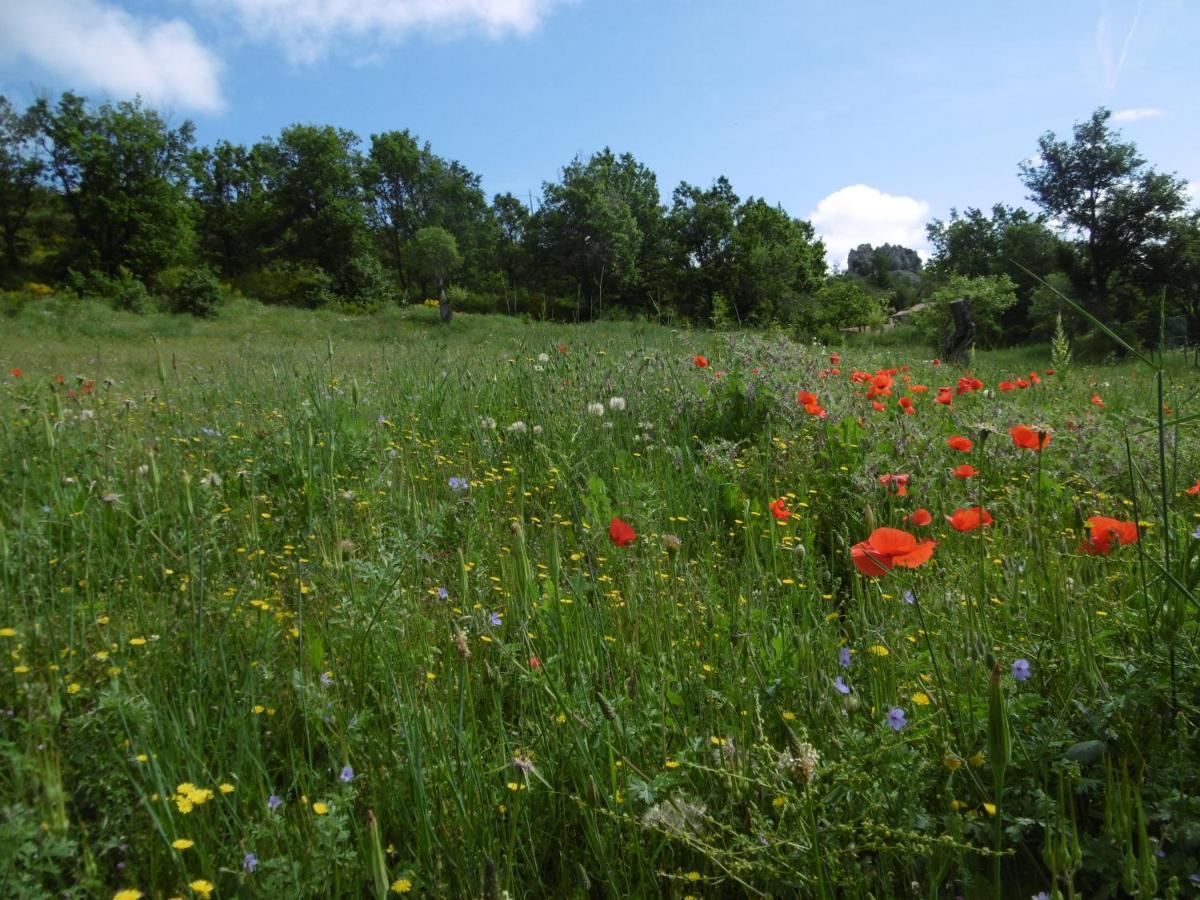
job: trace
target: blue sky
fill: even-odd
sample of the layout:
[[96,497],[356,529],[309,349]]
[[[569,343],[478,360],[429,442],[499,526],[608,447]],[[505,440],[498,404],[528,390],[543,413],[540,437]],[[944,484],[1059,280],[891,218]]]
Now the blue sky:
[[1117,112],[1118,125],[1152,163],[1200,185],[1200,3],[1184,0],[894,4],[739,0],[292,0],[9,0],[0,3],[0,90],[19,101],[71,88],[97,99],[122,99],[138,91],[175,118],[192,118],[200,140],[254,141],[296,121],[333,124],[367,135],[405,127],[483,176],[485,189],[535,197],[571,158],[607,146],[631,153],[656,172],[665,198],[680,180],[705,185],[724,173],[740,196],[759,195],[816,224],[836,261],[858,242],[896,241],[922,248],[924,222],[958,207],[1024,200],[1016,164],[1036,151],[1036,138],[1047,129],[1062,135],[1101,104]]

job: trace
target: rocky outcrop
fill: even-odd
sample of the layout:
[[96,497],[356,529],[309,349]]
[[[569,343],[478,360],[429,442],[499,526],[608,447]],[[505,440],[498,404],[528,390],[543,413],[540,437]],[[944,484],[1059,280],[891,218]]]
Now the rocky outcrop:
[[879,273],[878,266],[888,273],[898,273],[902,272],[915,274],[921,272],[922,262],[916,251],[902,246],[886,244],[876,248],[869,244],[862,244],[851,250],[848,256],[848,271],[863,278]]

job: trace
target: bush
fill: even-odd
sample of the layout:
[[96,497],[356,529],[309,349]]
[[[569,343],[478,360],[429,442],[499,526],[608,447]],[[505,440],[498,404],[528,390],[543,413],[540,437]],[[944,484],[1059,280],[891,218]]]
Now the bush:
[[186,269],[181,273],[178,284],[170,295],[173,312],[189,314],[201,318],[209,318],[216,315],[224,299],[222,288],[214,272],[207,267],[195,267]]
[[319,267],[282,260],[275,260],[257,271],[240,279],[238,286],[248,295],[265,304],[299,306],[307,308],[316,308],[324,306],[334,299],[333,280]]
[[349,304],[358,311],[373,312],[396,299],[396,290],[388,273],[375,256],[368,254],[359,254],[349,259],[340,269],[334,283],[335,291],[342,305]]
[[68,272],[68,283],[72,291],[82,297],[96,297],[104,300],[115,308],[125,311],[141,314],[151,311],[156,304],[153,296],[144,284],[126,268],[119,267],[116,275],[111,275],[95,270],[83,275],[72,270]]

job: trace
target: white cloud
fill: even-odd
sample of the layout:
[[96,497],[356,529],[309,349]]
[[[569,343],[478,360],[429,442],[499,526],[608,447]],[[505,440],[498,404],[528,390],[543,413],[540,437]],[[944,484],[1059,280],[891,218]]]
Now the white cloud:
[[201,43],[189,24],[179,19],[163,20],[137,17],[117,7],[97,0],[6,0],[0,3],[0,57],[35,63],[67,82],[73,90],[99,89],[123,100],[139,93],[152,102],[205,111],[217,111],[223,107],[219,78],[220,60]]
[[1112,117],[1113,121],[1118,123],[1135,122],[1140,120],[1161,117],[1165,111],[1159,108],[1143,107],[1141,108],[1131,108],[1119,110],[1114,113]]
[[537,27],[548,10],[557,0],[196,0],[198,6],[210,14],[222,8],[231,12],[251,39],[276,41],[290,60],[296,63],[311,63],[320,57],[336,41],[348,39],[373,46],[398,42],[415,30],[457,33],[474,29],[495,38],[510,32],[525,34]]
[[855,184],[831,193],[819,202],[809,218],[825,244],[828,262],[845,265],[849,250],[866,242],[876,246],[886,243],[897,244],[928,254],[925,227],[930,211],[929,203],[910,197],[887,194],[869,185]]

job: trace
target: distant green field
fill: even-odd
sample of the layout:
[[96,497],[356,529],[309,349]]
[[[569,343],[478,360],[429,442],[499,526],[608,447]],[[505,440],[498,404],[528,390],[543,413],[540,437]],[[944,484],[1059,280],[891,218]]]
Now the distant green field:
[[[51,301],[0,321],[0,897],[488,897],[1190,896],[1200,864],[1199,504],[1198,373],[1180,356],[1163,361],[1161,429],[1156,371],[1140,362],[1092,368],[1051,361],[1048,347],[979,355],[969,372],[934,363],[927,348],[859,339],[833,350],[767,334],[682,331],[637,324],[546,325],[467,315],[442,328],[428,309],[359,318],[235,304],[214,321],[115,314],[97,305]],[[959,532],[973,510],[981,505],[992,524]]]

